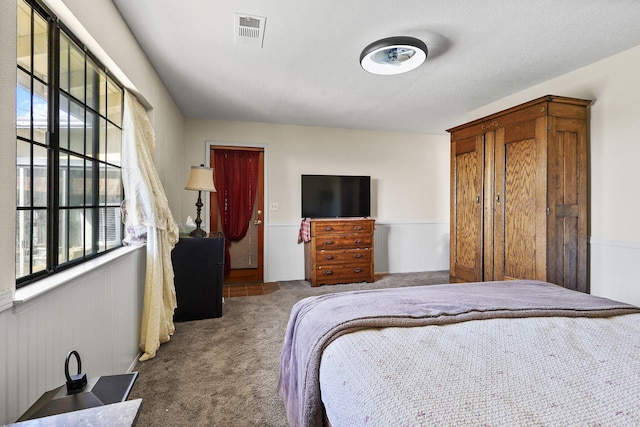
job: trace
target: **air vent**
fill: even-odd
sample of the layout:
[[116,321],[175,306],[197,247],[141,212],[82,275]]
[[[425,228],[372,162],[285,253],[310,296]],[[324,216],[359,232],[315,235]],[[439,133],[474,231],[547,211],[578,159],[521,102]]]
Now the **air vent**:
[[257,16],[235,13],[235,41],[236,45],[246,45],[258,47],[263,47],[264,31],[266,21],[266,17]]

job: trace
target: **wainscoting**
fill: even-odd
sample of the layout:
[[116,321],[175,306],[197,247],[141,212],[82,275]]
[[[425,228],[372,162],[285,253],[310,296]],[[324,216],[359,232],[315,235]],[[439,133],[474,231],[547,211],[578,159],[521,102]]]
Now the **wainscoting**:
[[[0,344],[0,424],[13,422],[42,394],[65,383],[64,364],[67,353],[72,350],[77,350],[81,356],[82,370],[90,378],[99,376],[126,372],[132,369],[138,357],[139,329],[143,297],[146,250],[141,248],[120,248],[121,255],[76,277],[41,295],[36,296],[0,313],[0,329],[5,331]],[[76,367],[75,359],[69,364],[74,375]]]
[[[449,270],[449,224],[433,222],[387,222],[381,221],[376,223],[375,240],[375,273],[390,273]],[[640,306],[640,242],[613,241],[591,238],[590,243],[590,286],[592,294],[625,302]],[[265,251],[265,281],[273,282],[281,280],[299,280],[304,278],[304,253],[302,244],[296,244],[300,224],[288,224],[267,226],[267,237],[268,245]]]
[[590,284],[591,294],[625,302],[640,306],[640,257],[640,242],[613,241],[591,238],[590,245]]
[[[376,229],[374,234],[375,262],[375,273],[392,273],[448,270],[449,266],[449,223],[427,222],[387,222],[381,221],[376,223]],[[298,235],[300,224],[279,224],[268,226],[266,239],[268,243],[265,249],[265,281],[298,280],[304,279],[304,250],[302,244],[297,244]]]

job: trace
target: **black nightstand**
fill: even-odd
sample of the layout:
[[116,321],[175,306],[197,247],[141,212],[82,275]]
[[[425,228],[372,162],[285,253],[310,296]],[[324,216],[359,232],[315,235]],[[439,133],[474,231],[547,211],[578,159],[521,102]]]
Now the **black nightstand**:
[[221,233],[212,233],[209,237],[195,238],[182,235],[171,254],[174,272],[174,280],[177,302],[177,307],[174,313],[174,321],[178,322],[183,321],[222,317],[224,261],[224,238]]

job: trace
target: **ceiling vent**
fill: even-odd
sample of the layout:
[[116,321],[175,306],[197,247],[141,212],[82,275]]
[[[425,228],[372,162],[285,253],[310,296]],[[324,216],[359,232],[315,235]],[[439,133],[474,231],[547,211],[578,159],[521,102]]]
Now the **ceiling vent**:
[[264,30],[266,21],[266,17],[248,15],[235,13],[235,41],[236,45],[245,45],[263,48]]

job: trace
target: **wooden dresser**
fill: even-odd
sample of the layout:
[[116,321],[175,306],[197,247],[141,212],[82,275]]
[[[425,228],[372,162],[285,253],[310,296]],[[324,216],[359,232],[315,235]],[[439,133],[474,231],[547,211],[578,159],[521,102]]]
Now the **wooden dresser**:
[[365,282],[374,282],[374,241],[373,237],[375,220],[371,219],[353,218],[344,218],[342,219],[309,219],[310,241],[305,242],[305,278],[314,287],[323,284],[331,284]]

